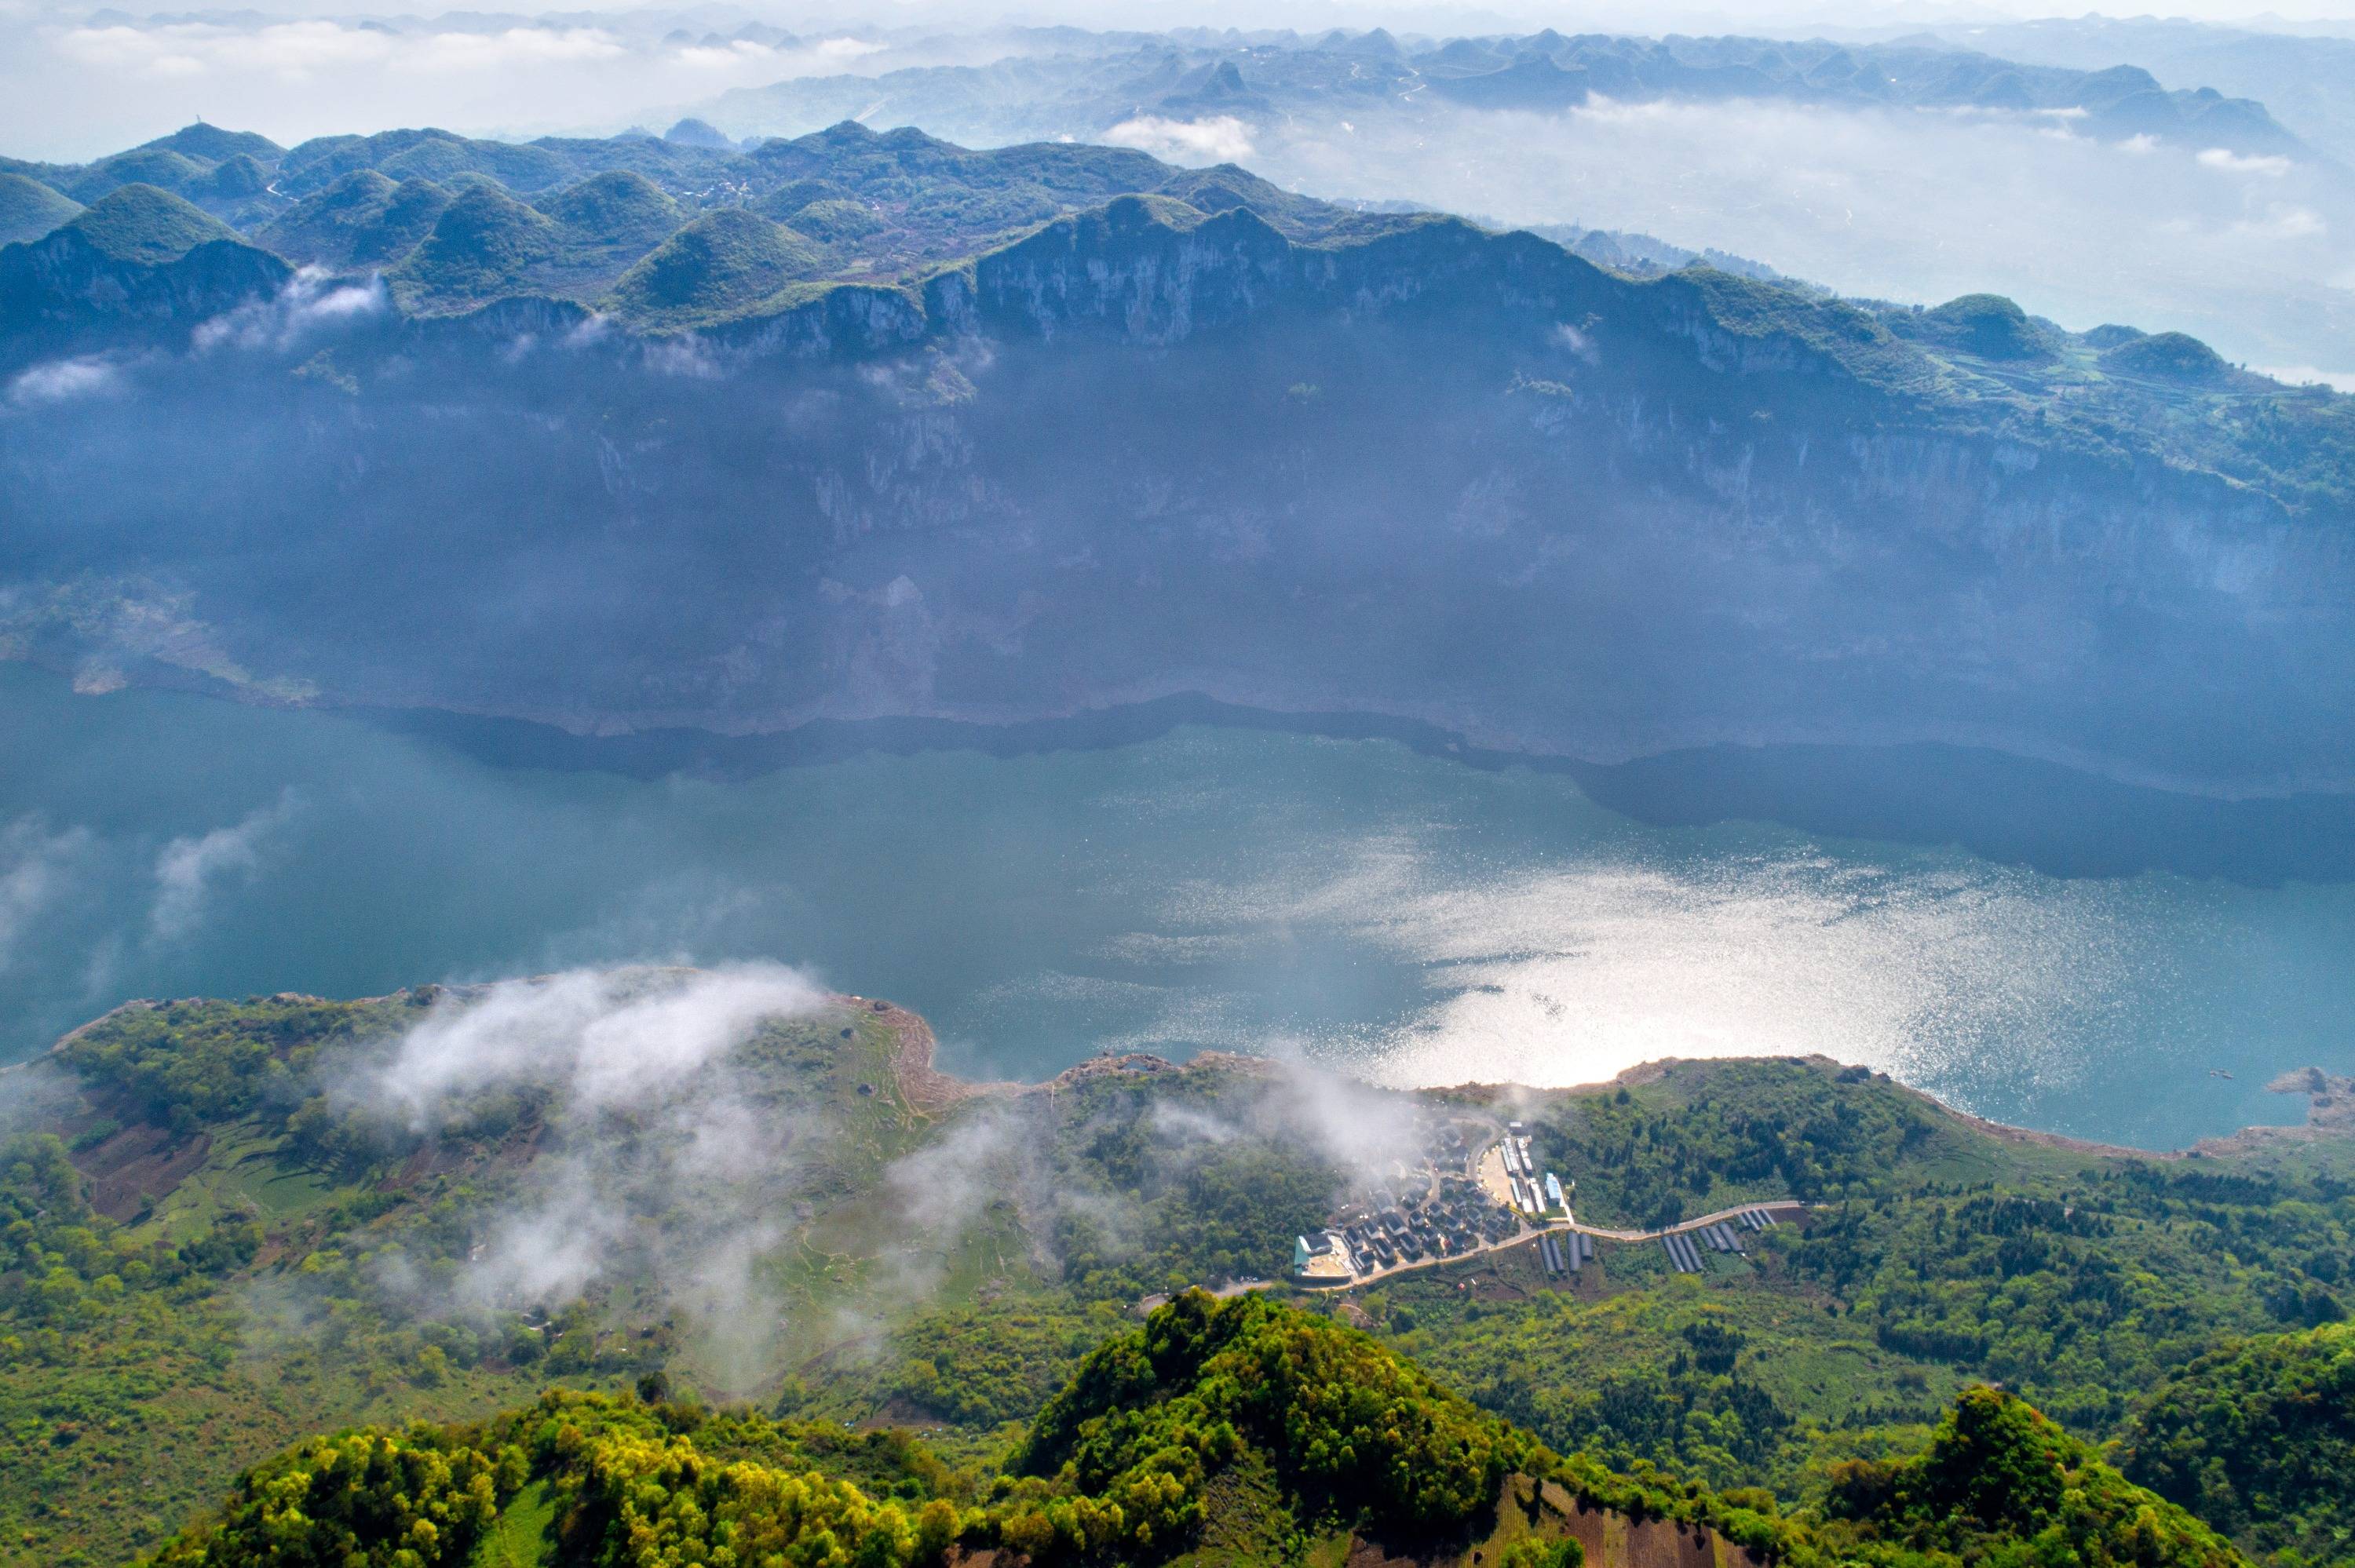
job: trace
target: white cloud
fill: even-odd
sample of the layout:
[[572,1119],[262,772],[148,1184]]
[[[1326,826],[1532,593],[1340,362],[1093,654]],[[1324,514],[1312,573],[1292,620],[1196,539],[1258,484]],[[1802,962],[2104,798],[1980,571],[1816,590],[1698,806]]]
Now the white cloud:
[[38,927],[71,888],[75,863],[92,844],[89,830],[76,827],[52,832],[41,817],[26,815],[0,828],[0,971],[11,967],[20,939]]
[[464,133],[524,138],[542,132],[604,134],[638,120],[656,124],[718,92],[818,74],[869,72],[912,60],[932,64],[953,42],[888,44],[844,34],[790,48],[741,39],[677,44],[657,37],[645,16],[543,18],[466,26],[454,18],[364,25],[327,16],[300,18],[208,12],[204,19],[79,21],[10,26],[0,0],[0,143],[11,154],[81,162],[198,119],[261,132],[288,145],[309,137],[439,124]]
[[391,69],[425,74],[438,74],[453,71],[498,72],[527,69],[538,67],[621,60],[630,53],[621,40],[602,29],[517,27],[494,34],[440,32],[409,43],[391,57]]
[[2289,173],[2293,165],[2289,157],[2275,155],[2243,155],[2222,148],[2210,148],[2198,153],[2196,162],[2201,166],[2223,171],[2277,178]]
[[155,864],[155,896],[150,911],[149,932],[155,940],[171,941],[186,938],[197,928],[217,887],[230,879],[248,880],[260,870],[267,841],[293,817],[298,805],[291,790],[274,805],[253,811],[236,824],[197,835],[175,838],[159,853]]
[[1110,144],[1135,148],[1174,162],[1196,164],[1238,162],[1252,155],[1253,144],[1248,126],[1231,115],[1188,122],[1154,116],[1139,116],[1117,124],[1104,134],[1103,140]]
[[199,323],[191,336],[194,348],[202,353],[223,347],[290,349],[309,335],[345,327],[383,313],[389,302],[381,279],[373,275],[363,283],[335,283],[327,272],[308,266],[296,271],[274,299],[249,303]]
[[560,1086],[585,1105],[604,1106],[666,1092],[738,1044],[763,1019],[805,1015],[824,1004],[824,992],[802,973],[773,964],[749,964],[701,971],[631,969],[581,970],[496,984],[485,992],[449,998],[405,1037],[393,1061],[368,1087],[397,1101],[414,1126],[429,1127],[451,1096],[522,1081]]
[[2112,321],[2198,334],[2232,359],[2355,368],[2355,328],[2332,282],[2348,266],[2338,239],[2355,217],[2355,198],[2315,166],[2293,164],[2278,175],[2201,166],[2191,151],[2155,144],[2138,153],[2085,136],[2051,137],[2043,116],[1932,113],[1756,101],[1596,103],[1565,114],[1434,109],[1357,118],[1358,135],[1340,135],[1329,121],[1260,128],[1251,167],[1276,184],[1314,196],[1401,199],[1516,225],[1573,224],[1640,232],[1696,249],[1715,246],[1854,295],[1932,302],[1978,291],[2009,294],[2029,310],[2078,328]]
[[2269,207],[2262,217],[2243,219],[2232,227],[2234,233],[2263,240],[2289,241],[2320,238],[2328,232],[2328,226],[2320,215],[2309,207],[2280,203]]
[[37,364],[16,376],[9,386],[9,401],[22,407],[107,394],[119,387],[119,372],[112,363],[94,357],[79,357]]

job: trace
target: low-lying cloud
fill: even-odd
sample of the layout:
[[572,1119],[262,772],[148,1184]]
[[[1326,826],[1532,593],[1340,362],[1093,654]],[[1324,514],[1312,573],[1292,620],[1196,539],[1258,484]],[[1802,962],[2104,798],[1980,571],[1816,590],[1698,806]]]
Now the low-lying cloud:
[[322,269],[305,266],[292,275],[275,297],[249,303],[199,323],[192,334],[192,346],[200,353],[229,347],[289,352],[313,337],[332,334],[381,314],[389,306],[388,292],[380,278],[373,276],[360,281],[336,281]]
[[2200,334],[2231,359],[2355,370],[2355,292],[2349,291],[2343,237],[2355,224],[2355,195],[2333,170],[2286,158],[2093,138],[2064,120],[2025,114],[1853,109],[1764,101],[1597,102],[1564,114],[1465,110],[1359,117],[1348,132],[1328,122],[1260,132],[1253,171],[1315,196],[1406,200],[1516,225],[1569,224],[1643,232],[1689,249],[1721,248],[1852,295],[1934,303],[1973,291],[2001,291],[2074,329],[2111,321]]
[[91,847],[93,835],[84,827],[54,828],[43,816],[29,814],[0,826],[0,973],[15,964],[21,940],[35,930],[69,892],[76,863]]
[[1234,116],[1216,116],[1189,122],[1156,116],[1140,116],[1125,121],[1105,132],[1103,140],[1110,144],[1137,149],[1171,162],[1188,165],[1244,161],[1255,151],[1250,129]]
[[438,1007],[403,1039],[393,1058],[369,1087],[399,1106],[413,1128],[428,1130],[452,1097],[527,1082],[563,1089],[579,1106],[594,1111],[620,1105],[658,1103],[742,1040],[763,1019],[805,1016],[824,1004],[825,993],[804,975],[776,964],[749,964],[702,971],[579,970],[538,979],[504,982]]
[[59,402],[113,392],[120,385],[120,374],[113,363],[99,357],[84,356],[43,362],[22,371],[9,382],[8,401],[21,407]]
[[163,942],[185,938],[201,924],[209,901],[222,885],[250,879],[261,871],[271,839],[299,811],[299,800],[290,789],[274,805],[253,811],[234,824],[171,840],[159,853],[155,863],[155,894],[149,918],[150,937]]

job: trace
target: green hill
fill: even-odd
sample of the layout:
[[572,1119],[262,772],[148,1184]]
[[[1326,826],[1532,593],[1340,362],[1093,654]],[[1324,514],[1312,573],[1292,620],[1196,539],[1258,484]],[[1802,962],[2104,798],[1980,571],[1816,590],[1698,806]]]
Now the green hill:
[[40,238],[74,217],[82,208],[80,205],[47,185],[27,176],[13,173],[0,173],[0,245]]
[[87,203],[94,203],[109,192],[134,183],[184,195],[202,189],[211,173],[212,164],[162,147],[150,147],[120,154],[87,166],[69,188],[69,194]]
[[562,227],[565,240],[555,280],[568,292],[602,292],[625,270],[676,233],[686,220],[678,205],[642,174],[612,170],[538,198],[533,205]]
[[100,253],[115,261],[150,265],[176,260],[199,245],[217,240],[238,240],[235,231],[182,198],[146,185],[130,184],[108,193],[62,227],[88,240]]
[[199,122],[143,144],[143,148],[167,151],[215,164],[242,156],[264,164],[274,164],[286,151],[268,137],[250,132],[237,132]]
[[380,266],[399,261],[426,236],[452,199],[449,192],[420,177],[398,183],[374,170],[359,170],[345,176],[279,216],[259,231],[257,238],[289,259],[335,266]]
[[909,1437],[668,1403],[653,1379],[640,1397],[549,1393],[531,1406],[474,1425],[353,1431],[305,1442],[242,1476],[226,1504],[149,1558],[159,1568],[230,1568],[264,1563],[546,1564],[608,1568],[713,1563],[916,1568],[997,1551],[1035,1563],[1292,1564],[1386,1557],[1432,1568],[1637,1568],[1669,1548],[1700,1559],[1815,1565],[1858,1559],[1898,1568],[1971,1563],[2232,1568],[2239,1555],[2187,1515],[2125,1480],[2019,1402],[1984,1388],[1966,1394],[1918,1455],[1841,1470],[1824,1509],[1785,1514],[1765,1499],[1613,1474],[1577,1455],[1566,1459],[1453,1394],[1363,1335],[1312,1314],[1250,1297],[1221,1303],[1195,1291],[1092,1354],[993,1475],[952,1467]]
[[2230,381],[2234,374],[2229,365],[2209,345],[2185,333],[2168,332],[2133,337],[2104,351],[2100,363],[2105,369],[2131,376],[2198,386],[2215,386]]
[[861,204],[843,198],[813,201],[787,215],[785,221],[797,231],[823,244],[833,246],[851,245],[882,232],[888,226],[883,219]]
[[[1910,318],[1912,335],[1990,361],[2005,363],[2049,359],[2053,353],[2047,334],[2031,322],[2017,303],[2003,296],[1983,293],[1962,296]],[[1891,317],[1892,324],[1908,322],[1909,317]]]
[[623,275],[609,297],[613,309],[634,323],[657,329],[700,324],[744,311],[794,282],[817,275],[821,255],[804,237],[742,208],[721,208],[705,215],[675,234]]
[[2162,1385],[2128,1441],[2122,1467],[2132,1478],[2207,1519],[2255,1555],[2283,1563],[2301,1562],[2342,1568],[2355,1562],[2355,1325],[2340,1321],[2301,1333],[2258,1337],[2204,1357]]
[[406,309],[426,314],[458,313],[529,290],[531,276],[560,257],[565,237],[556,222],[492,184],[472,185],[449,202],[421,242],[387,275],[397,298]]

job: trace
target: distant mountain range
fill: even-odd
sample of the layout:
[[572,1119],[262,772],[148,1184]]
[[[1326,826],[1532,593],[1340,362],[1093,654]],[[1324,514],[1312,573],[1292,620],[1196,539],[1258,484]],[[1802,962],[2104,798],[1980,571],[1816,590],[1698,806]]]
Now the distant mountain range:
[[2207,86],[2168,90],[2139,66],[2111,63],[2095,69],[2028,64],[1934,40],[1864,45],[1732,37],[1653,38],[1545,32],[1409,44],[1378,30],[1311,36],[1104,34],[983,65],[917,68],[868,76],[804,79],[729,92],[702,111],[717,126],[738,133],[786,134],[851,117],[913,122],[945,136],[985,142],[1073,135],[1091,140],[1143,115],[1190,121],[1227,115],[1247,124],[1389,116],[1423,117],[1455,108],[1557,113],[1596,101],[1774,100],[1815,105],[2047,115],[2083,134],[2115,141],[2139,137],[2250,155],[2318,156],[2251,97],[2229,97]]
[[201,146],[263,166],[270,206],[235,211],[266,249],[181,197],[141,183],[112,188],[42,239],[0,249],[2,637],[10,650],[100,682],[155,679],[249,694],[506,714],[586,727],[782,728],[815,716],[1034,717],[1190,691],[1254,706],[1412,715],[1507,748],[1608,757],[1726,739],[1937,739],[1994,746],[2202,788],[2337,787],[2355,778],[2355,400],[2244,374],[2192,338],[2117,325],[2073,335],[1988,294],[1923,310],[1860,304],[1707,267],[1612,270],[1542,239],[1423,213],[1366,213],[1288,195],[1231,167],[1186,172],[1130,151],[1056,144],[972,153],[914,132],[845,127],[744,153],[644,138],[507,146],[409,132],[258,157],[250,142]]
[[[294,265],[382,274],[397,301],[411,314],[455,313],[518,295],[594,302],[639,325],[686,326],[791,303],[795,287],[840,279],[901,283],[1120,194],[1160,194],[1210,212],[1247,204],[1304,239],[1386,232],[1415,221],[1411,213],[1368,213],[1293,196],[1236,167],[1182,170],[1130,149],[1053,144],[975,153],[906,129],[881,134],[849,122],[812,135],[741,151],[723,138],[685,134],[507,143],[419,130],[320,139],[292,149],[202,124],[81,167],[12,164],[0,177],[0,214],[15,239],[41,239],[15,267],[57,266],[86,248],[118,260],[176,261],[205,240],[239,239]],[[37,287],[0,308],[0,317],[20,324],[43,313]]]
[[2207,85],[2227,95],[2262,99],[2271,114],[2308,144],[2340,162],[2355,160],[2355,38],[2300,31],[2267,31],[2158,17],[2115,18],[2090,14],[2021,23],[1947,26],[1913,40],[1940,47],[1972,48],[2025,62],[2072,69],[2095,68],[2131,59],[2174,86]]

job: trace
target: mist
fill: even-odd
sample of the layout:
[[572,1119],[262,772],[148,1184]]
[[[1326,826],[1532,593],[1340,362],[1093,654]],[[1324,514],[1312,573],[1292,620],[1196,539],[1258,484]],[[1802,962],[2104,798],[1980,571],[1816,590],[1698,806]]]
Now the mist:
[[[2108,322],[2192,333],[2233,360],[2297,375],[2318,368],[2355,386],[2355,286],[2346,238],[2355,230],[2355,182],[2327,164],[2079,135],[2063,117],[2018,113],[1849,111],[1765,101],[1597,103],[1559,115],[1469,111],[1256,137],[1243,149],[1228,125],[1218,153],[1308,194],[1414,202],[1514,226],[1570,224],[1643,232],[1687,248],[1728,249],[1847,295],[1933,303],[1972,291],[1998,291],[2074,331]],[[1114,132],[1175,162],[1203,162],[1179,132]]]
[[876,26],[834,26],[803,37],[763,24],[731,23],[718,32],[687,14],[573,14],[561,17],[465,15],[385,19],[343,15],[179,14],[144,17],[49,11],[0,16],[0,149],[12,157],[78,163],[166,133],[198,119],[265,134],[287,146],[313,137],[431,125],[496,138],[612,133],[639,123],[659,132],[689,106],[731,87],[1006,55],[1009,45],[910,39],[900,48]]

